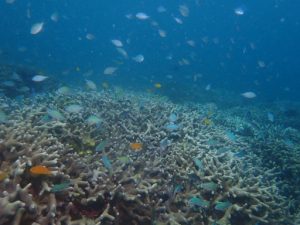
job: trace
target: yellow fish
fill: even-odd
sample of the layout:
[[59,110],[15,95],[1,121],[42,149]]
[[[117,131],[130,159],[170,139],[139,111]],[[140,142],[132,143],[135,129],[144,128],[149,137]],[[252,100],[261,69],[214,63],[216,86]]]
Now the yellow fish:
[[2,171],[0,171],[0,182],[6,179],[7,177],[7,173],[6,173]]
[[155,83],[154,86],[155,88],[159,89],[163,86],[159,83]]

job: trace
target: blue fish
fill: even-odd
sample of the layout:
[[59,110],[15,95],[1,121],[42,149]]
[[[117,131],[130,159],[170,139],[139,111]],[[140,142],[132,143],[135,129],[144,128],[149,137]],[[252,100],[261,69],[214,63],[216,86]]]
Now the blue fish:
[[179,128],[180,127],[176,124],[174,123],[170,123],[165,126],[165,127],[168,131],[172,132],[178,130]]
[[102,161],[104,165],[105,168],[110,171],[112,170],[112,165],[109,159],[106,155],[103,155],[102,157]]

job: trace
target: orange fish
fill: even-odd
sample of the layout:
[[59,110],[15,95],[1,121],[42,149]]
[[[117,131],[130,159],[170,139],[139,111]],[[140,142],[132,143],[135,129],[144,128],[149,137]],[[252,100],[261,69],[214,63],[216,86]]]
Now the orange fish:
[[30,173],[33,175],[51,175],[51,172],[47,167],[40,165],[36,166],[30,168]]
[[130,143],[130,145],[131,149],[135,151],[138,151],[142,150],[142,145],[143,144],[139,143],[135,142],[137,143]]

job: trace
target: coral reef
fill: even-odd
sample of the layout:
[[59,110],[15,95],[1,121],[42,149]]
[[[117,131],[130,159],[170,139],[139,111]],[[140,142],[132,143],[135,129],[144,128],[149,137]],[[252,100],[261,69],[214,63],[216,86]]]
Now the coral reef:
[[[269,160],[260,155],[269,154],[277,143],[276,137],[267,143],[258,133],[261,127],[248,118],[237,118],[233,112],[220,111],[215,104],[195,104],[177,105],[159,96],[134,93],[117,89],[98,92],[84,92],[77,90],[72,94],[52,93],[36,96],[32,99],[23,99],[21,103],[1,96],[0,104],[7,117],[0,125],[0,224],[33,224],[38,225],[57,224],[146,225],[161,224],[180,225],[217,224],[222,225],[237,224],[291,224],[298,218],[299,212],[296,207],[300,199],[295,199],[293,211],[290,205],[290,195],[284,193],[287,182],[278,182],[278,168]],[[296,161],[292,161],[293,165],[286,165],[288,157],[274,155],[283,167],[289,167],[288,172],[292,178],[299,172]],[[33,167],[42,165],[52,173],[34,174],[30,172]],[[69,112],[64,109],[71,104],[80,105],[82,109],[78,112]],[[298,140],[297,133],[289,129],[283,132]],[[93,115],[101,119],[94,123],[89,123],[88,118]],[[274,127],[263,135],[268,135],[278,128]]]

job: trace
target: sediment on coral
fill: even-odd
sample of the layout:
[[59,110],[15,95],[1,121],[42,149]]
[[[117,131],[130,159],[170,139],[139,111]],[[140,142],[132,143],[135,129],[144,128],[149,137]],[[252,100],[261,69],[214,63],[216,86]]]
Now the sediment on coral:
[[[286,159],[295,155],[277,156],[281,166],[279,168],[261,156],[265,152],[275,154],[272,149],[277,135],[274,130],[279,129],[273,124],[264,135],[274,135],[274,141],[267,142],[258,134],[261,126],[250,119],[235,116],[234,111],[225,113],[212,104],[178,105],[156,95],[133,93],[119,89],[99,92],[85,92],[77,90],[75,94],[63,94],[55,92],[36,96],[30,102],[26,98],[20,103],[2,96],[0,102],[8,118],[0,126],[0,224],[96,224],[137,225],[168,224],[172,225],[237,224],[292,224],[299,214],[297,207],[300,198],[294,198],[293,211],[291,204],[291,195],[286,193],[287,184],[298,185],[283,179],[278,183],[279,172],[285,167],[292,179],[299,171],[297,166],[285,165],[286,161],[298,165],[293,159]],[[36,175],[31,173],[31,169],[39,164],[51,170],[51,175]],[[64,109],[71,104],[77,104],[83,108],[80,112],[69,112]],[[91,115],[97,116],[102,121],[95,124],[86,122]],[[59,119],[49,116],[49,109],[64,115]],[[140,143],[140,148],[133,150],[131,143]],[[284,134],[297,135],[293,131],[285,130]]]

